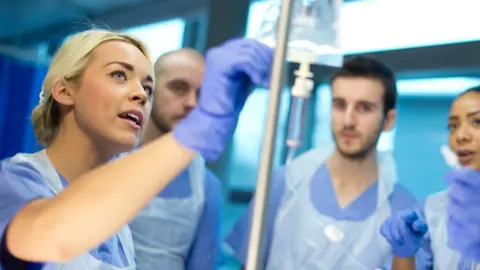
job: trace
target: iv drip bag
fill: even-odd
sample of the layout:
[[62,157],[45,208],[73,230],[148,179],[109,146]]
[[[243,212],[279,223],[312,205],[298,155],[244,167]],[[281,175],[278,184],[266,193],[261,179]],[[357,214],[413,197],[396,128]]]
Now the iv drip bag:
[[[343,63],[343,54],[340,47],[339,32],[339,16],[342,0],[293,0],[291,15],[290,33],[288,38],[287,61],[298,63],[307,55],[312,59],[312,63],[336,67],[340,67]],[[261,42],[271,47],[275,47],[276,39],[278,18],[280,14],[280,10],[281,0],[271,0],[270,6],[265,14],[258,32],[256,33],[255,38]]]

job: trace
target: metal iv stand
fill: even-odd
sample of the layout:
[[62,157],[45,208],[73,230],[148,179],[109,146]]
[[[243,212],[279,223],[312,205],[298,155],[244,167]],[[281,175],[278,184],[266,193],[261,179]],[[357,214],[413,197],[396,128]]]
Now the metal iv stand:
[[281,94],[283,87],[283,80],[284,70],[288,41],[289,29],[291,17],[291,11],[293,0],[282,0],[280,10],[277,26],[277,38],[270,82],[270,87],[269,100],[265,131],[259,167],[253,210],[251,229],[249,243],[246,266],[245,270],[262,270],[264,264],[262,256],[267,209],[269,198],[269,194],[270,180],[275,143],[278,118],[279,103]]

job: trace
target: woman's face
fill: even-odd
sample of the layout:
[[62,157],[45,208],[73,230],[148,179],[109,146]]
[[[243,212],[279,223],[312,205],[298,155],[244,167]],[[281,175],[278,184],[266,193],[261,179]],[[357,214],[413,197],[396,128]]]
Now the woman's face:
[[108,41],[98,46],[93,52],[89,63],[85,70],[77,89],[75,89],[73,97],[74,102],[73,107],[74,116],[80,129],[96,142],[103,146],[114,146],[121,151],[128,151],[138,143],[148,121],[151,109],[151,97],[153,93],[153,73],[152,64],[138,48],[131,44],[120,41]]
[[449,146],[457,155],[462,166],[470,166],[480,170],[480,93],[476,92],[469,92],[458,97],[452,105],[448,119],[449,139]]

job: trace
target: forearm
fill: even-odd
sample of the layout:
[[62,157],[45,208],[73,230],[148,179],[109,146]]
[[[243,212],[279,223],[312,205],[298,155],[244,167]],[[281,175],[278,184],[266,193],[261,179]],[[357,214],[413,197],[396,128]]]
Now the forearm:
[[416,268],[415,262],[415,258],[414,256],[406,258],[405,258],[394,256],[394,258],[392,264],[392,270],[415,270]]
[[195,154],[174,141],[170,133],[127,156],[87,173],[76,181],[68,188],[53,198],[36,201],[28,205],[15,216],[11,223],[7,238],[7,245],[12,254],[24,260],[39,261],[61,261],[70,259],[97,246],[125,225],[155,196],[191,162]]

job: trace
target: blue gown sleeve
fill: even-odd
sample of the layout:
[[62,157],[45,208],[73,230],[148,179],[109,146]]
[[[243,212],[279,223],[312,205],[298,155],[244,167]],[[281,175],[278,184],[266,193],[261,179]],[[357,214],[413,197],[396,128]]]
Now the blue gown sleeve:
[[40,198],[53,197],[54,195],[47,186],[38,172],[28,164],[11,164],[8,159],[0,162],[0,233],[1,237],[0,256],[0,264],[3,270],[9,270],[32,269],[32,270],[43,269],[49,265],[42,263],[26,262],[14,257],[8,250],[5,239],[8,226],[11,220],[19,210],[32,201]]
[[[267,263],[273,232],[275,218],[281,203],[285,189],[285,171],[284,167],[282,167],[272,175],[270,197],[267,216],[266,226],[265,241],[263,253],[263,261]],[[247,209],[236,223],[233,228],[229,233],[226,239],[226,242],[233,251],[236,258],[243,264],[245,264],[247,255],[251,224],[251,219],[253,208],[253,200]]]
[[220,251],[221,210],[222,200],[221,184],[218,179],[211,171],[207,170],[206,174],[205,189],[205,199],[206,197],[203,213],[200,219],[194,241],[191,248],[189,256],[187,259],[187,270],[217,269],[220,262],[221,255]]

